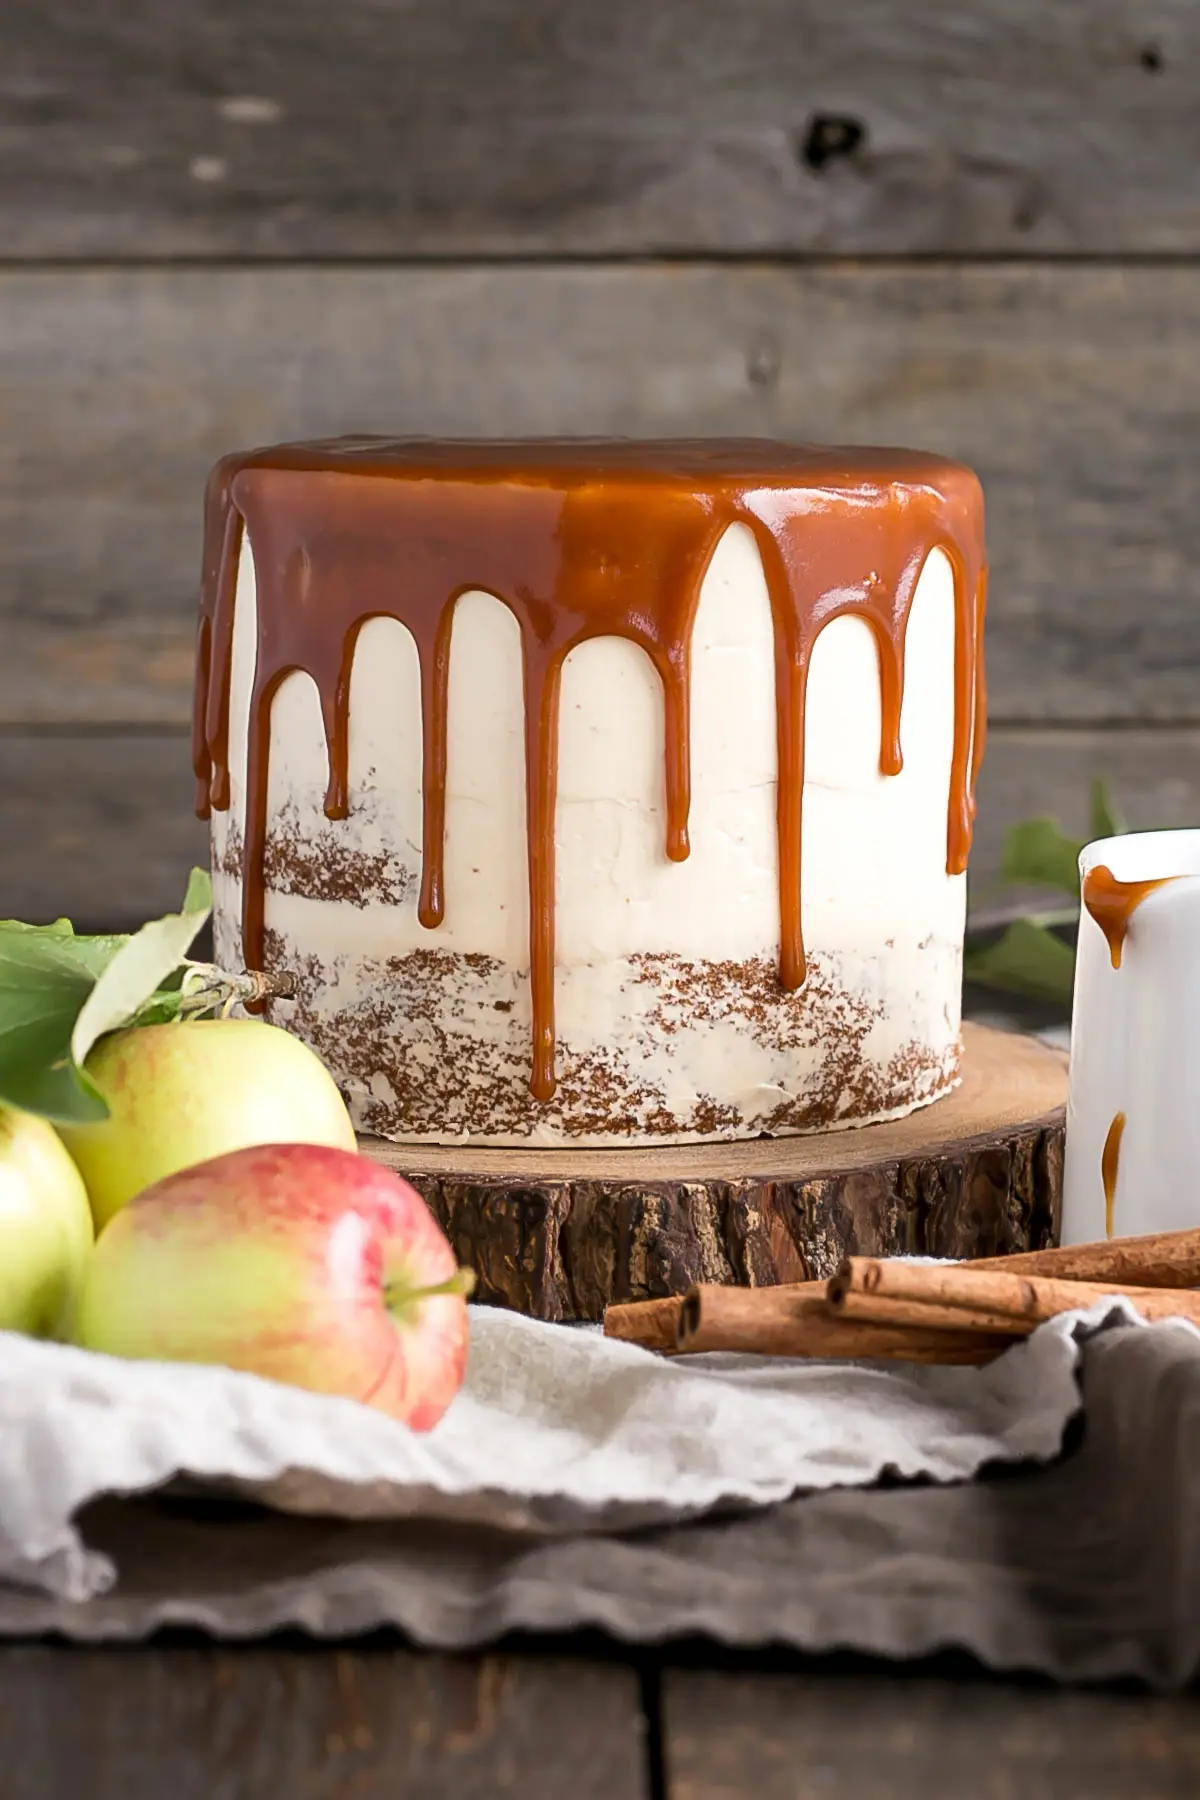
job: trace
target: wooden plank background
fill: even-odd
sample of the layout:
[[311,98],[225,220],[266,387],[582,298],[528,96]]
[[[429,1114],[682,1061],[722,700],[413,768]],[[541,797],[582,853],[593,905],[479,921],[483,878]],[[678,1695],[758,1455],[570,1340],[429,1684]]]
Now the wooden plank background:
[[603,6],[544,0],[195,0],[186,6],[139,0],[99,8],[85,0],[5,0],[1,86],[5,180],[0,195],[0,238],[13,256],[276,257],[809,253],[1192,253],[1200,242],[1195,79],[1200,19],[1192,0],[969,0],[607,0]]
[[859,0],[613,0],[602,10],[555,0],[206,0],[184,9],[138,0],[99,12],[82,0],[7,0],[0,58],[0,912],[120,923],[173,904],[204,837],[190,817],[186,741],[201,482],[226,448],[314,431],[724,433],[918,444],[967,458],[986,482],[993,575],[989,643],[992,727],[974,872],[985,888],[1007,823],[1047,807],[1082,829],[1092,774],[1109,775],[1135,824],[1191,823],[1200,809],[1200,510],[1194,499],[1200,448],[1200,11],[1186,0],[1085,0],[1068,10],[1021,0]]

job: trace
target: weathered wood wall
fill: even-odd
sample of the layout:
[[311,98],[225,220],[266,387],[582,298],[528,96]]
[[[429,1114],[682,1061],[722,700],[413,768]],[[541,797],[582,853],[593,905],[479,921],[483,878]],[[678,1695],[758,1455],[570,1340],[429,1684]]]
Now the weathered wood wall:
[[140,0],[98,8],[83,0],[6,0],[4,12],[5,180],[0,226],[11,253],[27,256],[473,257],[479,255],[968,254],[1193,252],[1200,234],[1200,192],[1194,179],[1199,18],[1190,0],[959,0],[608,0],[603,7],[542,0],[198,0],[185,7]]
[[98,11],[81,0],[6,0],[0,32],[0,911],[118,922],[173,902],[204,837],[191,819],[185,738],[201,482],[220,450],[285,435],[346,430],[740,432],[922,444],[968,458],[983,474],[990,508],[992,740],[985,776],[978,867],[993,867],[1005,822],[1047,806],[1080,826],[1090,776],[1109,774],[1135,822],[1185,823],[1200,811],[1200,506],[1200,10],[1185,0],[1088,0],[1068,9],[1026,1],[612,0],[603,9],[545,0],[205,0],[183,9],[140,0]]

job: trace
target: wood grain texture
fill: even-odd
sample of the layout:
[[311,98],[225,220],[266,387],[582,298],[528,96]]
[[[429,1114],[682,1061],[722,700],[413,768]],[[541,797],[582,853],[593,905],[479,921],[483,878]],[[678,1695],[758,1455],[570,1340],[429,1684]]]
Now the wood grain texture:
[[505,1793],[554,1800],[567,1791],[582,1800],[644,1800],[642,1727],[635,1673],[616,1666],[526,1659],[422,1657],[396,1651],[289,1651],[274,1647],[231,1650],[148,1647],[96,1650],[28,1645],[0,1649],[0,1756],[5,1800],[165,1800],[347,1800],[388,1800],[416,1794],[437,1800],[488,1800]]
[[997,729],[990,743],[979,782],[979,811],[971,860],[972,905],[985,906],[999,865],[1004,834],[1012,823],[1040,815],[1054,815],[1069,834],[1087,839],[1091,780],[1103,777],[1132,829],[1154,829],[1200,825],[1200,728],[1057,730],[1018,727]]
[[548,1320],[600,1320],[608,1306],[684,1293],[691,1285],[770,1286],[832,1276],[847,1254],[979,1257],[1043,1247],[1056,1239],[1059,1219],[1067,1074],[1065,1057],[1029,1038],[967,1026],[962,1086],[943,1100],[906,1118],[856,1130],[728,1144],[605,1150],[408,1146],[361,1138],[363,1152],[414,1183],[449,1236],[459,1262],[476,1272],[476,1298]]
[[[38,733],[0,729],[0,917],[48,918],[63,912],[97,927],[126,925],[177,906],[191,865],[208,862],[207,834],[192,814],[193,791],[188,742],[179,731]],[[1090,782],[1097,773],[1107,777],[1134,827],[1193,825],[1200,821],[1200,728],[1149,730],[1046,730],[998,727],[992,733],[981,782],[980,811],[971,868],[973,892],[987,905],[1006,826],[1037,813],[1057,814],[1066,829],[1086,834]]]
[[194,788],[187,740],[176,734],[65,736],[0,733],[0,916],[36,921],[68,915],[83,929],[125,929],[180,906],[191,866],[209,864],[207,829],[193,815]]
[[1200,268],[838,266],[826,268],[194,269],[0,272],[0,415],[6,420],[0,491],[0,722],[182,723],[186,717],[203,477],[219,452],[283,436],[369,430],[447,433],[742,433],[914,444],[961,456],[981,470],[987,492],[993,577],[988,646],[995,720],[1200,719],[1200,515],[1194,501],[1194,469],[1200,449]]
[[215,0],[180,8],[139,0],[99,9],[83,0],[6,0],[0,106],[5,178],[0,191],[0,239],[8,256],[437,256],[485,253],[1182,251],[1200,247],[1194,69],[1200,50],[1200,18],[1189,0],[1096,0],[1064,9],[1026,0],[976,0],[966,12],[932,0],[863,0],[851,7],[829,0],[614,0],[600,9],[547,0],[461,0],[447,8],[389,0]]
[[1200,1785],[1200,1710],[1194,1700],[945,1680],[919,1674],[886,1682],[867,1676],[776,1676],[667,1671],[664,1680],[664,1748],[671,1800],[904,1800],[1132,1800],[1190,1800]]

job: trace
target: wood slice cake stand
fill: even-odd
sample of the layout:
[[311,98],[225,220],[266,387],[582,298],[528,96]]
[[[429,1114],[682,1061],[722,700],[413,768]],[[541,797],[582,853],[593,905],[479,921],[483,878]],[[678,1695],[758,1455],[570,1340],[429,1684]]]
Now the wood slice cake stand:
[[362,1151],[411,1180],[431,1205],[462,1261],[477,1272],[477,1297],[547,1320],[598,1320],[609,1303],[681,1294],[695,1281],[754,1286],[828,1277],[847,1253],[971,1257],[1042,1247],[1058,1239],[1067,1078],[1067,1057],[1032,1038],[966,1025],[962,1084],[951,1095],[899,1121],[808,1136],[657,1148],[601,1149],[404,1146],[364,1137]]

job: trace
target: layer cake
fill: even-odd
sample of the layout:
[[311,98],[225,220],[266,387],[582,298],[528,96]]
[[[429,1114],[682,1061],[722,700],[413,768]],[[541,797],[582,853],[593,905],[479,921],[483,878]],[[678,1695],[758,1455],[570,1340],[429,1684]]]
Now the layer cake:
[[982,492],[969,469],[926,453],[736,441],[432,442],[367,438],[284,446],[223,458],[208,485],[194,748],[200,812],[211,813],[218,958],[227,964],[294,974],[299,996],[272,1015],[311,1042],[335,1073],[360,1127],[405,1142],[659,1144],[822,1130],[897,1116],[941,1095],[957,1080],[966,865],[984,737]]

